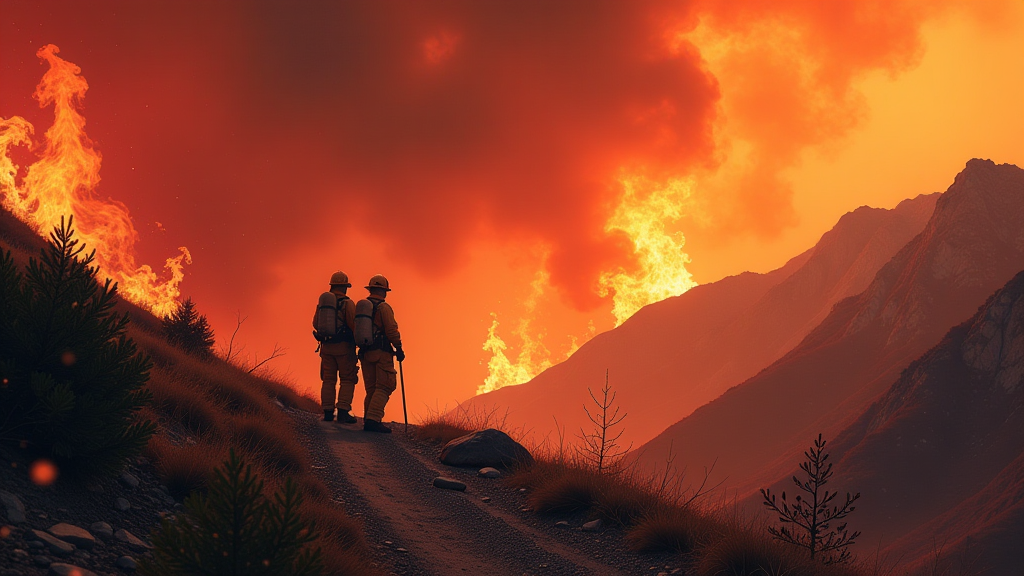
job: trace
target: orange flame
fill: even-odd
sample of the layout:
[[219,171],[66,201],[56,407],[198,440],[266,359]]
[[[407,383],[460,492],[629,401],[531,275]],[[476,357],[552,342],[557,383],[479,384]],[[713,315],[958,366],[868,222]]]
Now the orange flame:
[[166,259],[165,268],[171,277],[162,281],[149,265],[136,265],[134,246],[138,236],[127,208],[121,201],[96,199],[95,190],[100,180],[101,156],[85,132],[85,118],[80,112],[88,85],[78,66],[58,57],[59,47],[46,44],[36,55],[50,64],[34,94],[41,107],[54,105],[54,123],[45,134],[45,143],[37,161],[29,167],[19,187],[17,180],[19,167],[9,158],[9,150],[16,146],[30,146],[34,128],[30,123],[17,116],[7,119],[0,118],[0,204],[39,233],[45,235],[65,216],[74,215],[78,236],[89,247],[96,250],[96,261],[102,273],[117,282],[122,296],[163,318],[178,308],[179,287],[184,275],[183,266],[191,263],[191,255],[185,247],[179,248],[181,255]]

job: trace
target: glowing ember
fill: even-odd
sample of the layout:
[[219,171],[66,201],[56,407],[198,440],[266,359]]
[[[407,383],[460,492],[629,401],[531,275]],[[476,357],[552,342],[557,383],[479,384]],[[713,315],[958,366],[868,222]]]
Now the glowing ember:
[[188,249],[180,247],[182,254],[166,260],[165,267],[170,277],[162,282],[149,265],[136,265],[134,245],[138,237],[126,205],[116,201],[97,199],[95,190],[100,180],[101,157],[84,131],[85,119],[80,112],[88,85],[79,67],[58,57],[59,48],[47,44],[36,54],[50,65],[33,95],[43,107],[54,105],[54,123],[44,135],[45,143],[37,161],[29,166],[19,186],[18,167],[9,157],[9,150],[16,146],[30,146],[34,128],[30,123],[17,116],[7,119],[0,118],[0,201],[4,207],[44,236],[65,216],[74,215],[78,235],[87,247],[96,251],[96,261],[102,273],[117,282],[122,296],[160,316],[165,316],[177,309],[180,283],[183,277],[183,264],[192,262]]
[[[624,270],[602,274],[600,280],[600,295],[606,296],[613,292],[613,312],[617,327],[643,306],[682,294],[697,285],[685,267],[691,260],[683,250],[685,239],[681,233],[670,233],[666,225],[678,221],[683,215],[683,208],[689,204],[693,181],[676,179],[656,188],[640,178],[629,178],[622,181],[624,192],[620,203],[605,225],[606,233],[621,232],[626,234],[632,242],[638,268],[633,274]],[[640,190],[654,188],[641,198]]]
[[59,474],[59,470],[55,464],[48,460],[42,459],[34,461],[30,466],[29,473],[31,481],[35,484],[41,486],[49,486],[55,482]]

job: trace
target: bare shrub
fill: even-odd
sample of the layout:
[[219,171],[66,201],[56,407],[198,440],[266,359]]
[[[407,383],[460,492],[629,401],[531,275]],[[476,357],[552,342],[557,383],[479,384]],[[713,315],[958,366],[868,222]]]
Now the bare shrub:
[[589,432],[581,428],[579,436],[582,443],[578,448],[578,453],[582,461],[596,469],[598,473],[616,470],[620,459],[632,446],[624,448],[618,444],[625,428],[616,429],[628,415],[619,413],[621,407],[615,406],[616,393],[611,390],[608,370],[606,370],[606,380],[599,397],[588,387],[588,392],[595,406],[594,412],[584,404],[584,409],[593,427]]

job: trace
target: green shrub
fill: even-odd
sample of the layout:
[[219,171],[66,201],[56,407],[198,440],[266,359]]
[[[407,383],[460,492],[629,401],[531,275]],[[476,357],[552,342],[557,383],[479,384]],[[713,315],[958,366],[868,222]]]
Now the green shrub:
[[163,332],[168,342],[188,353],[203,358],[209,358],[213,356],[213,349],[215,341],[214,333],[205,315],[199,314],[192,299],[187,297],[179,308],[162,321]]
[[113,473],[142,449],[156,428],[150,421],[137,421],[137,412],[149,402],[150,394],[144,387],[149,377],[150,361],[126,335],[129,316],[112,311],[117,299],[117,287],[109,279],[101,286],[97,281],[93,253],[86,254],[73,233],[71,220],[63,221],[51,235],[51,243],[41,251],[40,260],[30,259],[23,275],[17,268],[9,252],[0,250],[0,441],[24,443],[32,453],[52,458],[65,472],[92,473]]
[[184,505],[185,513],[172,520],[164,519],[153,537],[153,555],[142,562],[140,570],[143,575],[158,576],[179,576],[201,574],[232,575],[313,575],[322,573],[323,566],[320,549],[309,547],[317,538],[312,523],[305,521],[300,514],[303,498],[296,484],[290,479],[285,480],[282,490],[269,499],[263,495],[263,482],[232,450],[226,463],[215,470],[206,495],[197,492],[187,498]]

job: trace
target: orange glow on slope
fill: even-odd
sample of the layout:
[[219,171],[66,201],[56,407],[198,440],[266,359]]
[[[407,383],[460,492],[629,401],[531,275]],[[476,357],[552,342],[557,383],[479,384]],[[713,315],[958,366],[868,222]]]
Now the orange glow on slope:
[[176,310],[184,263],[191,263],[191,257],[186,247],[181,247],[181,255],[166,259],[165,267],[171,278],[161,281],[149,265],[136,265],[134,245],[138,238],[127,207],[118,201],[96,199],[95,190],[100,180],[101,157],[84,131],[85,119],[79,110],[88,87],[79,67],[58,57],[59,47],[47,44],[36,54],[51,66],[41,80],[34,95],[41,107],[54,105],[54,123],[45,134],[45,144],[38,160],[29,167],[19,187],[18,182],[18,167],[9,156],[10,148],[17,146],[30,146],[34,127],[22,118],[0,119],[0,198],[4,207],[44,236],[65,216],[74,216],[78,235],[87,247],[96,250],[96,261],[102,273],[117,282],[122,296],[162,317]]

